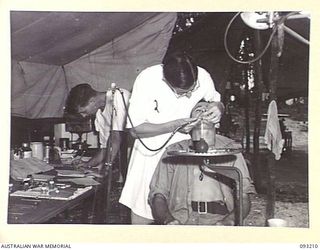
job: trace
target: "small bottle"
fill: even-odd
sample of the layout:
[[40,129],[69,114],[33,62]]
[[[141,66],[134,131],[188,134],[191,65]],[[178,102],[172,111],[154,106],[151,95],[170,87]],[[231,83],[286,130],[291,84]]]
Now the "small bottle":
[[50,179],[52,180],[49,180],[48,184],[48,188],[49,190],[53,190],[55,188],[55,184],[54,180]]
[[45,163],[50,163],[50,158],[51,148],[50,144],[45,144],[44,156],[43,161],[47,162]]
[[32,150],[29,145],[30,144],[25,142],[23,143],[22,144],[21,151],[21,155],[23,159],[30,158],[32,157]]

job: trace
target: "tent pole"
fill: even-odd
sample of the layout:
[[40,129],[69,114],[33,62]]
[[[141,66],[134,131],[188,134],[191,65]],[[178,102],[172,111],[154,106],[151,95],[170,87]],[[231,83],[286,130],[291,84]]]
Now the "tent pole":
[[[255,120],[254,124],[253,147],[253,166],[251,170],[253,172],[253,176],[258,192],[262,191],[261,190],[261,172],[259,142],[261,123],[261,88],[263,83],[262,70],[262,61],[260,58],[255,64],[256,79],[255,84],[255,92],[256,90],[255,99]],[[254,30],[254,40],[255,50],[256,54],[259,54],[261,50],[261,35],[259,30]]]
[[[266,226],[267,224],[267,220],[274,217],[275,205],[275,169],[274,171],[275,165],[275,157],[270,150],[267,157],[267,175],[268,179],[267,184],[268,182],[267,195],[266,220]],[[270,99],[270,102],[277,99],[276,94],[277,90],[277,86],[279,66],[279,54],[279,50],[281,49],[279,45],[279,39],[282,39],[276,35],[272,38],[271,47],[271,60],[269,74]],[[275,33],[277,34],[279,30]]]
[[245,82],[245,105],[244,109],[245,115],[245,126],[246,134],[245,132],[246,138],[246,153],[249,154],[250,152],[250,122],[249,105],[250,105],[249,102],[250,102],[249,99],[250,98],[249,94],[248,83],[246,79]]

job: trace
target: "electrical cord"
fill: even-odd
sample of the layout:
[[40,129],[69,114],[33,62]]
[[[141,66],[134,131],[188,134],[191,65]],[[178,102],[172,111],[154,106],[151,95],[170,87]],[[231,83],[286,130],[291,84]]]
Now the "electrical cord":
[[188,125],[190,123],[183,124],[178,127],[175,129],[164,143],[163,145],[158,148],[154,149],[151,148],[146,145],[142,140],[136,133],[134,127],[134,126],[128,111],[128,107],[126,104],[124,96],[122,91],[118,88],[115,89],[118,90],[120,92],[124,106],[128,116],[129,121],[131,126],[134,131],[135,135],[136,134],[137,138],[144,147],[148,150],[154,152],[158,151],[164,148],[172,138],[175,134],[177,132],[182,128]]
[[260,59],[266,52],[271,43],[272,39],[276,32],[277,31],[276,26],[274,26],[271,34],[265,47],[261,53],[256,58],[246,61],[242,61],[237,59],[233,56],[229,50],[227,43],[227,38],[229,31],[230,28],[235,19],[239,16],[241,12],[236,13],[233,18],[229,22],[225,31],[224,38],[224,46],[227,53],[230,58],[234,61],[241,64],[248,64],[253,63]]
[[[235,19],[239,16],[241,12],[237,12],[229,22],[226,28],[224,35],[224,47],[229,57],[234,61],[241,64],[248,64],[253,63],[259,60],[265,54],[271,43],[272,39],[276,33],[277,31],[277,25],[274,25],[272,32],[265,47],[262,51],[257,57],[250,60],[244,61],[239,60],[234,57],[229,50],[227,42],[227,38],[229,31],[230,28]],[[290,12],[290,13],[279,19],[278,25],[284,22],[289,16],[296,14],[300,12]]]

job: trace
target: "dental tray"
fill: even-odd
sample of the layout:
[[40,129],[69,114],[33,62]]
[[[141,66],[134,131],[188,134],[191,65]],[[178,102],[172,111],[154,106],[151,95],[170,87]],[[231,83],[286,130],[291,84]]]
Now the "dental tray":
[[209,149],[207,152],[203,153],[199,153],[192,149],[184,150],[170,151],[169,150],[168,155],[177,156],[188,156],[207,157],[221,156],[232,155],[237,154],[242,152],[242,149],[240,148],[215,148],[213,149]]

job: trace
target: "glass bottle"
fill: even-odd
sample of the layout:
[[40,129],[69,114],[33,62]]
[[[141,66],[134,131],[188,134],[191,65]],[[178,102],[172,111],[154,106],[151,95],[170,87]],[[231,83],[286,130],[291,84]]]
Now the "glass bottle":
[[201,122],[194,127],[191,132],[192,141],[200,141],[201,138],[205,140],[208,144],[209,147],[214,147],[216,142],[216,133],[215,124],[206,120],[202,119]]
[[207,152],[209,147],[213,147],[215,146],[216,134],[215,127],[214,123],[210,122],[206,120],[202,119],[199,124],[196,125],[192,130],[191,134],[194,145],[196,152],[203,152],[201,153]]
[[45,146],[44,152],[44,156],[43,161],[47,162],[45,163],[50,163],[51,147],[52,146],[48,143],[46,143]]

